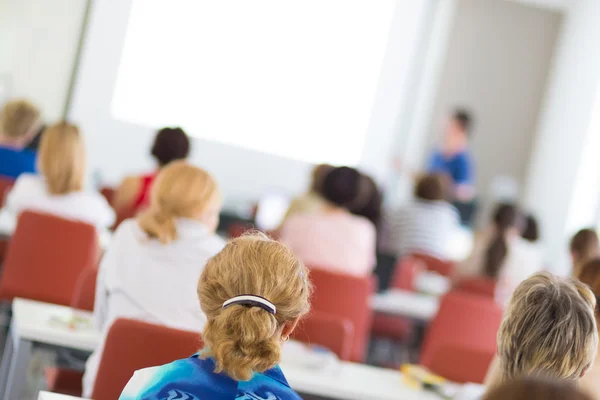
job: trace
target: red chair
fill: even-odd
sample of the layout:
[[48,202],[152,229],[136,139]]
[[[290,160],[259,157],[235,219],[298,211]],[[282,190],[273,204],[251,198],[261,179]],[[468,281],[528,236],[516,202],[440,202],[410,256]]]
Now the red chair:
[[9,244],[0,281],[0,300],[11,301],[15,297],[19,297],[62,305],[70,306],[73,299],[79,277],[84,270],[95,267],[98,261],[100,251],[95,227],[84,223],[72,221],[53,216],[26,211],[20,215],[17,226]]
[[0,176],[0,207],[1,209],[4,204],[5,198],[12,187],[14,183],[14,180],[10,178],[4,176]]
[[[412,323],[405,318],[376,313],[373,322],[372,333],[374,337],[391,339],[395,341],[403,341],[408,339],[412,332]],[[426,270],[423,262],[413,257],[404,257],[396,264],[389,289],[397,289],[413,291],[416,277],[420,271]]]
[[490,298],[494,298],[496,289],[497,281],[493,279],[485,277],[474,277],[460,280],[455,286],[454,288],[461,291],[474,294],[485,296]]
[[376,278],[371,276],[363,277],[334,273],[314,268],[310,274],[314,287],[314,291],[312,299],[312,306],[314,311],[318,311],[346,318],[352,322],[354,331],[354,338],[350,360],[360,362],[364,361],[372,323],[373,315],[370,305],[370,300],[376,289]]
[[451,261],[445,261],[432,256],[420,253],[414,253],[409,255],[409,256],[421,261],[425,264],[427,270],[432,271],[444,276],[448,277],[452,277],[454,273],[455,267],[455,263]]
[[350,360],[351,356],[354,336],[353,325],[351,321],[345,318],[317,311],[313,311],[300,324],[293,333],[293,339],[305,343],[319,345],[328,349],[337,355],[340,360]]
[[496,351],[496,337],[502,318],[502,309],[491,299],[478,295],[453,290],[442,298],[438,314],[432,322],[426,335],[422,349],[421,358],[421,364],[433,372],[453,381],[461,383],[469,382],[478,383],[483,383],[489,365],[493,358]]
[[105,186],[100,189],[100,194],[103,195],[109,204],[112,204],[114,198],[115,190],[114,188],[106,186]]
[[91,397],[95,400],[117,400],[123,389],[135,371],[144,368],[166,364],[178,359],[186,358],[197,352],[203,345],[199,333],[178,330],[133,320],[119,319],[110,328],[102,355],[93,391]]
[[96,283],[98,271],[96,267],[83,271],[78,280],[71,306],[72,308],[88,311],[93,311],[94,309],[96,287]]

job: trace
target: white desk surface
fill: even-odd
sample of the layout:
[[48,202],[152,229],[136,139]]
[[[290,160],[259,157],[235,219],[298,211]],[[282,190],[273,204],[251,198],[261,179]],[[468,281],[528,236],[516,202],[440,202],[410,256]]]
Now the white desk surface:
[[[290,362],[282,362],[281,367],[292,388],[302,393],[336,399],[363,400],[421,400],[439,400],[438,396],[432,393],[410,390],[402,381],[400,371],[378,368],[360,364],[341,362],[327,369],[311,368]],[[67,319],[74,314],[92,319],[91,313],[76,311],[67,307],[16,298],[13,302],[13,318],[12,322],[15,333],[19,338],[35,342],[88,351],[94,350],[100,339],[100,333],[92,329],[71,330],[67,328],[50,324],[51,318],[56,317]],[[40,393],[39,400],[66,400],[70,397],[55,397],[51,394]]]
[[82,400],[82,399],[78,397],[74,397],[60,394],[43,391],[40,391],[38,396],[38,400]]
[[390,315],[405,317],[421,321],[427,322],[434,318],[437,313],[439,306],[439,298],[434,296],[425,295],[420,293],[401,290],[390,290],[383,293],[377,294],[371,299],[371,305],[373,310]]

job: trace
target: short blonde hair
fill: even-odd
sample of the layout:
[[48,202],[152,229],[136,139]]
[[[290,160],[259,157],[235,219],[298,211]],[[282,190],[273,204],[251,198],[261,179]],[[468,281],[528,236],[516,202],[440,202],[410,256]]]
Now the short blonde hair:
[[594,316],[595,298],[589,288],[575,278],[559,278],[547,273],[539,273],[521,283],[515,291],[508,306],[498,334],[498,352],[503,379],[514,379],[530,375],[541,376],[551,379],[578,380],[594,361],[598,344],[598,335]]
[[[285,323],[291,323],[308,312],[310,307],[309,300],[311,292],[307,269],[291,250],[281,243],[270,239],[263,234],[256,233],[231,240],[221,252],[209,260],[198,283],[198,294],[201,307],[208,319],[203,334],[203,339],[206,347],[202,355],[214,357],[216,364],[216,372],[224,372],[235,380],[249,380],[254,372],[263,372],[275,366],[280,361],[282,328]],[[234,305],[222,308],[224,302],[236,296],[250,294],[263,297],[275,305],[277,314],[272,314],[262,308]]]
[[38,155],[38,167],[41,173],[45,178],[49,193],[55,195],[62,195],[82,190],[84,185],[86,157],[85,148],[81,134],[77,126],[64,122],[60,122],[46,129],[42,135]]
[[163,243],[167,244],[177,238],[177,234],[175,222],[176,218],[188,218],[204,211],[210,206],[212,202],[220,198],[219,190],[216,182],[209,173],[184,161],[174,161],[161,170],[152,186],[150,205],[148,209],[139,216],[138,223],[143,230],[151,237],[159,239]]
[[40,117],[40,113],[37,107],[25,100],[13,100],[6,104],[0,113],[0,136],[5,136],[12,139],[16,139],[21,138],[27,135],[38,121]]

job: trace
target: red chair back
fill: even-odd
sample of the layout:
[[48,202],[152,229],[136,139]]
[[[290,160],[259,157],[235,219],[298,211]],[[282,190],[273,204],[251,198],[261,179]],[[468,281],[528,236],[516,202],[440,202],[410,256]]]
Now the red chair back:
[[91,398],[98,400],[111,400],[118,399],[123,389],[135,371],[140,369],[167,364],[178,359],[186,358],[197,352],[203,345],[199,333],[178,330],[165,327],[127,319],[118,319],[111,327],[107,336]]
[[97,275],[98,271],[95,267],[93,268],[89,268],[82,272],[77,283],[71,307],[82,310],[91,311],[95,310],[94,309]]
[[421,261],[425,264],[427,271],[432,271],[444,276],[448,277],[452,277],[454,273],[455,267],[455,263],[451,261],[445,261],[429,255],[418,253],[414,253],[409,256]]
[[84,223],[72,221],[49,215],[26,211],[20,215],[16,228],[8,247],[0,280],[0,300],[10,301],[15,297],[19,297],[62,305],[70,306],[73,298],[79,277],[84,270],[95,267],[99,257],[99,249],[97,233],[95,227]]
[[491,299],[478,295],[453,290],[442,298],[438,314],[432,322],[425,338],[421,354],[421,364],[438,374],[452,381],[462,383],[466,382],[483,383],[489,365],[496,351],[496,336],[502,320],[502,309]]
[[102,194],[110,205],[111,204],[112,204],[114,198],[115,190],[114,188],[106,186],[105,186],[100,189],[101,196]]
[[353,325],[351,321],[346,318],[325,313],[324,312],[314,311],[309,314],[294,331],[293,338],[298,341],[309,344],[313,344],[322,346],[330,350],[337,355],[339,359],[345,361],[350,360],[351,356],[354,334]]
[[414,257],[404,257],[398,261],[394,269],[394,271],[390,285],[390,289],[399,289],[403,290],[414,291],[415,280],[419,273],[427,269],[424,262]]
[[362,277],[335,273],[313,268],[310,274],[314,287],[314,292],[312,298],[312,306],[314,311],[318,311],[346,318],[353,323],[354,338],[350,360],[360,362],[364,361],[372,323],[373,315],[370,305],[370,300],[376,289],[376,278],[372,276]]
[[0,176],[0,209],[4,204],[5,198],[12,187],[14,183],[14,180],[10,178],[2,176]]
[[469,293],[485,296],[490,298],[494,298],[495,294],[497,281],[493,279],[485,277],[474,277],[460,280],[455,286],[455,289],[458,290]]

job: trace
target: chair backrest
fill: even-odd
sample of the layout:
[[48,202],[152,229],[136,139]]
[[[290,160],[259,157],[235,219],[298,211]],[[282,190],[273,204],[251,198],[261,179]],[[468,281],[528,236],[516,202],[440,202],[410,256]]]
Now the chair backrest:
[[133,320],[123,319],[118,319],[111,327],[108,333],[100,362],[92,395],[93,400],[111,400],[118,399],[123,389],[135,371],[140,369],[167,364],[173,361],[191,356],[199,350],[203,344],[199,333],[179,330]]
[[98,271],[96,267],[85,269],[82,273],[81,273],[76,285],[73,299],[71,305],[72,308],[88,311],[93,311],[94,309],[96,287],[97,275]]
[[2,176],[0,176],[0,209],[4,204],[5,198],[12,187],[14,183],[14,180],[10,178]]
[[352,348],[354,336],[353,324],[349,319],[339,316],[317,311],[313,311],[301,322],[292,335],[294,339],[304,343],[322,346],[328,349],[337,355],[340,360],[346,361],[351,359]]
[[444,276],[448,277],[452,277],[454,273],[455,267],[455,263],[451,261],[445,261],[429,255],[420,253],[413,253],[409,256],[421,261],[425,264],[427,271],[432,271]]
[[493,299],[459,291],[452,291],[442,298],[437,316],[433,319],[425,338],[421,354],[421,364],[435,373],[456,382],[464,382],[483,383],[489,365],[496,351],[496,336],[502,320],[502,310]]
[[314,311],[323,312],[345,318],[352,322],[354,331],[354,341],[350,360],[360,362],[364,360],[368,343],[373,317],[373,313],[370,306],[370,300],[376,289],[376,278],[372,276],[362,277],[329,272],[313,267],[310,274],[314,287],[314,292],[312,298],[312,306]]
[[497,281],[493,279],[485,277],[474,277],[462,279],[456,283],[455,289],[465,292],[484,296],[494,298],[496,290]]
[[26,211],[19,216],[18,223],[9,243],[0,280],[0,300],[11,300],[15,297],[19,297],[68,306],[71,305],[79,276],[85,270],[96,266],[100,252],[97,233],[94,226],[49,215]]
[[426,267],[424,262],[416,258],[408,256],[409,257],[404,257],[397,262],[393,274],[390,288],[410,291],[414,291],[415,287],[415,280],[419,273],[426,270]]
[[109,204],[112,204],[113,200],[114,200],[115,190],[114,188],[106,186],[105,186],[100,189],[100,194],[105,197],[105,198]]

